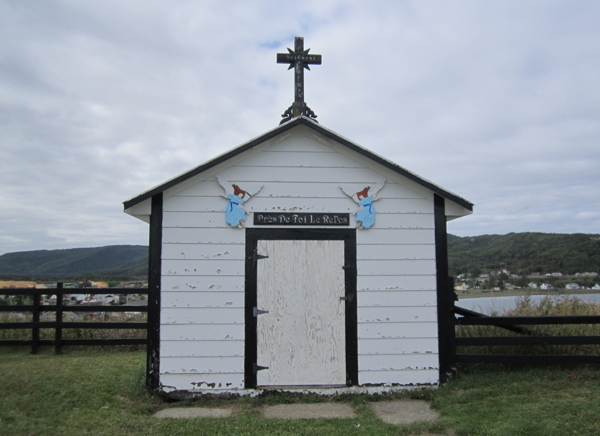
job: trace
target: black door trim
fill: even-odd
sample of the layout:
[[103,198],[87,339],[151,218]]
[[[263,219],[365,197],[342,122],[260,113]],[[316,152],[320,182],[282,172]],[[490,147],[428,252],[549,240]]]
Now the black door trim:
[[255,255],[258,240],[344,240],[345,301],[346,371],[346,386],[353,386],[358,385],[358,343],[357,320],[357,285],[356,250],[356,229],[329,229],[279,228],[257,229],[246,229],[245,274],[245,354],[244,369],[245,389],[255,389],[257,385],[256,367],[257,363],[257,342],[256,319],[252,310],[257,304],[257,271]]

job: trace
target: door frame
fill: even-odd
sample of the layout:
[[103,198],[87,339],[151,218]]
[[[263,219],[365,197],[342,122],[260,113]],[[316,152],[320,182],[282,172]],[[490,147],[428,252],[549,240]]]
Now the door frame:
[[358,385],[358,340],[357,317],[357,278],[356,255],[356,229],[268,228],[246,228],[245,262],[245,324],[244,383],[246,389],[257,389],[257,324],[253,309],[257,304],[257,262],[261,262],[255,258],[258,240],[344,240],[345,314],[345,332],[346,342],[345,347],[346,357],[346,386],[353,386]]

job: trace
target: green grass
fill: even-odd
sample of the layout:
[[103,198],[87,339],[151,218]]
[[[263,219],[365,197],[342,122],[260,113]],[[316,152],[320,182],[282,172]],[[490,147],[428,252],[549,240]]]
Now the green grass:
[[[316,396],[270,395],[254,399],[242,398],[229,400],[213,399],[170,403],[148,393],[143,386],[145,353],[126,351],[101,351],[91,348],[69,348],[61,355],[55,355],[48,346],[39,355],[32,355],[24,348],[0,349],[0,435],[112,435],[397,435],[420,434],[493,435],[530,435],[551,436],[600,434],[598,419],[600,415],[600,372],[599,368],[574,368],[508,369],[501,367],[476,367],[460,371],[456,379],[440,389],[411,391],[403,395],[430,401],[443,416],[436,422],[399,426],[388,425],[375,418],[368,406],[369,402],[390,399],[384,395],[339,396],[326,398]],[[353,403],[358,413],[358,419],[325,419],[288,421],[263,419],[259,412],[264,405],[297,402],[317,402],[321,401],[344,401]],[[165,407],[187,407],[192,406],[233,407],[236,416],[224,419],[159,420],[151,417],[152,413]]]

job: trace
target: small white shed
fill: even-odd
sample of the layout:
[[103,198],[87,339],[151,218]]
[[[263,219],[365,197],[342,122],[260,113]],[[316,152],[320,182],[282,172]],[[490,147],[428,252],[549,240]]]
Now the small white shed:
[[234,149],[124,203],[125,212],[150,223],[150,240],[148,384],[173,397],[199,393],[255,393],[259,389],[362,389],[438,383],[445,373],[442,338],[444,327],[437,307],[454,292],[448,283],[446,221],[472,213],[472,204],[358,145],[302,115]]

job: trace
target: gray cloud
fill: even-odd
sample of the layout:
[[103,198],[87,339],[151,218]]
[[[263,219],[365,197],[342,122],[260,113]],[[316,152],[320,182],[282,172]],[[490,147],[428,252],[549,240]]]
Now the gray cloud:
[[352,2],[333,1],[285,2],[105,1],[101,2],[49,1],[41,3],[0,1],[0,252],[147,242],[147,225],[123,214],[121,202],[275,126],[293,98],[292,74],[275,62],[275,53],[293,46],[293,36],[304,35],[306,46],[323,55],[323,64],[306,73],[307,101],[325,126],[476,203],[475,214],[449,223],[449,232],[461,235],[530,231],[599,233],[600,201],[597,193],[600,127],[600,31],[597,26],[600,6],[593,2],[554,1]]

